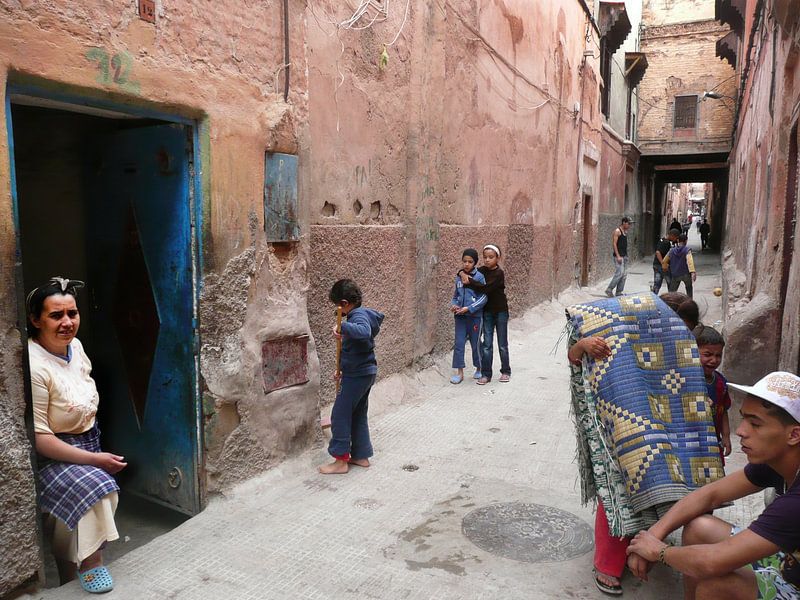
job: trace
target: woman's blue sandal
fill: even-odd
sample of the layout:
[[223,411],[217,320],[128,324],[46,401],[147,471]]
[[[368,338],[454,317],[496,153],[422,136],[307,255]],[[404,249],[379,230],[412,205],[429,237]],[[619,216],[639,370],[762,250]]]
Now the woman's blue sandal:
[[463,376],[461,375],[455,374],[450,377],[450,382],[453,384],[460,384],[463,380]]
[[84,572],[78,571],[77,575],[83,589],[87,592],[96,594],[110,592],[113,588],[113,580],[109,571],[105,566],[100,566]]

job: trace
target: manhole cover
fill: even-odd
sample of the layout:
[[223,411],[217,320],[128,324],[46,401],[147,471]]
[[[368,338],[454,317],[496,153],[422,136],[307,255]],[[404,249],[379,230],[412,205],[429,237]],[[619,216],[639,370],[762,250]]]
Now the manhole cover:
[[561,561],[580,556],[592,549],[593,534],[589,525],[573,514],[553,507],[521,503],[502,503],[479,508],[466,515],[462,522],[462,530],[469,540],[483,550],[510,559],[529,563]]

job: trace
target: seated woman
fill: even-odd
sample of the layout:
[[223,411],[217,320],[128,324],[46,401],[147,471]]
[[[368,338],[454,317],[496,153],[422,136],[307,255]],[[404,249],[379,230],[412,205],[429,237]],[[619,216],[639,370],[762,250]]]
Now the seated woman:
[[91,373],[91,364],[76,336],[80,323],[80,317],[76,302],[76,289],[83,286],[82,282],[56,278],[29,293],[27,301],[29,339],[28,343],[36,450],[40,459],[41,511],[47,514],[45,526],[53,531],[53,548],[62,584],[78,576],[83,589],[94,594],[113,590],[113,581],[102,561],[101,551],[107,542],[118,539],[114,518],[119,489],[112,475],[127,466],[122,457],[101,451],[99,440],[100,434],[95,419],[99,398]]

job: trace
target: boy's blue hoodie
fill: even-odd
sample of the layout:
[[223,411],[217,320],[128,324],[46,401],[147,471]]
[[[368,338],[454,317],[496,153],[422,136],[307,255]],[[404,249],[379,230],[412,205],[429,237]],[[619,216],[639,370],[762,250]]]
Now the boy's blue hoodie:
[[[470,316],[481,316],[483,312],[483,308],[489,299],[487,295],[469,287],[465,287],[461,280],[460,276],[458,273],[455,278],[455,288],[452,300],[452,305],[460,307],[468,307]],[[468,274],[476,283],[485,284],[485,278],[476,267]],[[458,317],[467,315],[455,315]]]
[[346,322],[342,323],[341,329],[342,335],[342,351],[340,359],[340,369],[343,376],[360,376],[373,375],[377,373],[377,363],[374,352],[374,339],[379,333],[384,314],[371,308],[358,307],[348,313]]
[[670,274],[675,277],[683,276],[690,273],[690,270],[687,258],[691,248],[687,245],[677,245],[670,250],[668,254],[670,258],[669,265]]

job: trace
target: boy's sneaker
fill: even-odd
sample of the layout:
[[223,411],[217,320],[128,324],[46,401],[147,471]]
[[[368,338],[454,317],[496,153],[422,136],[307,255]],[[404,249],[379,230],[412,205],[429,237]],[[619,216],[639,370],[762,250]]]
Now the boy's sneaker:
[[510,374],[508,374],[502,373],[499,379],[500,382],[509,382],[510,380]]
[[476,370],[473,376],[474,379],[480,379],[482,376],[481,372],[478,370]]

